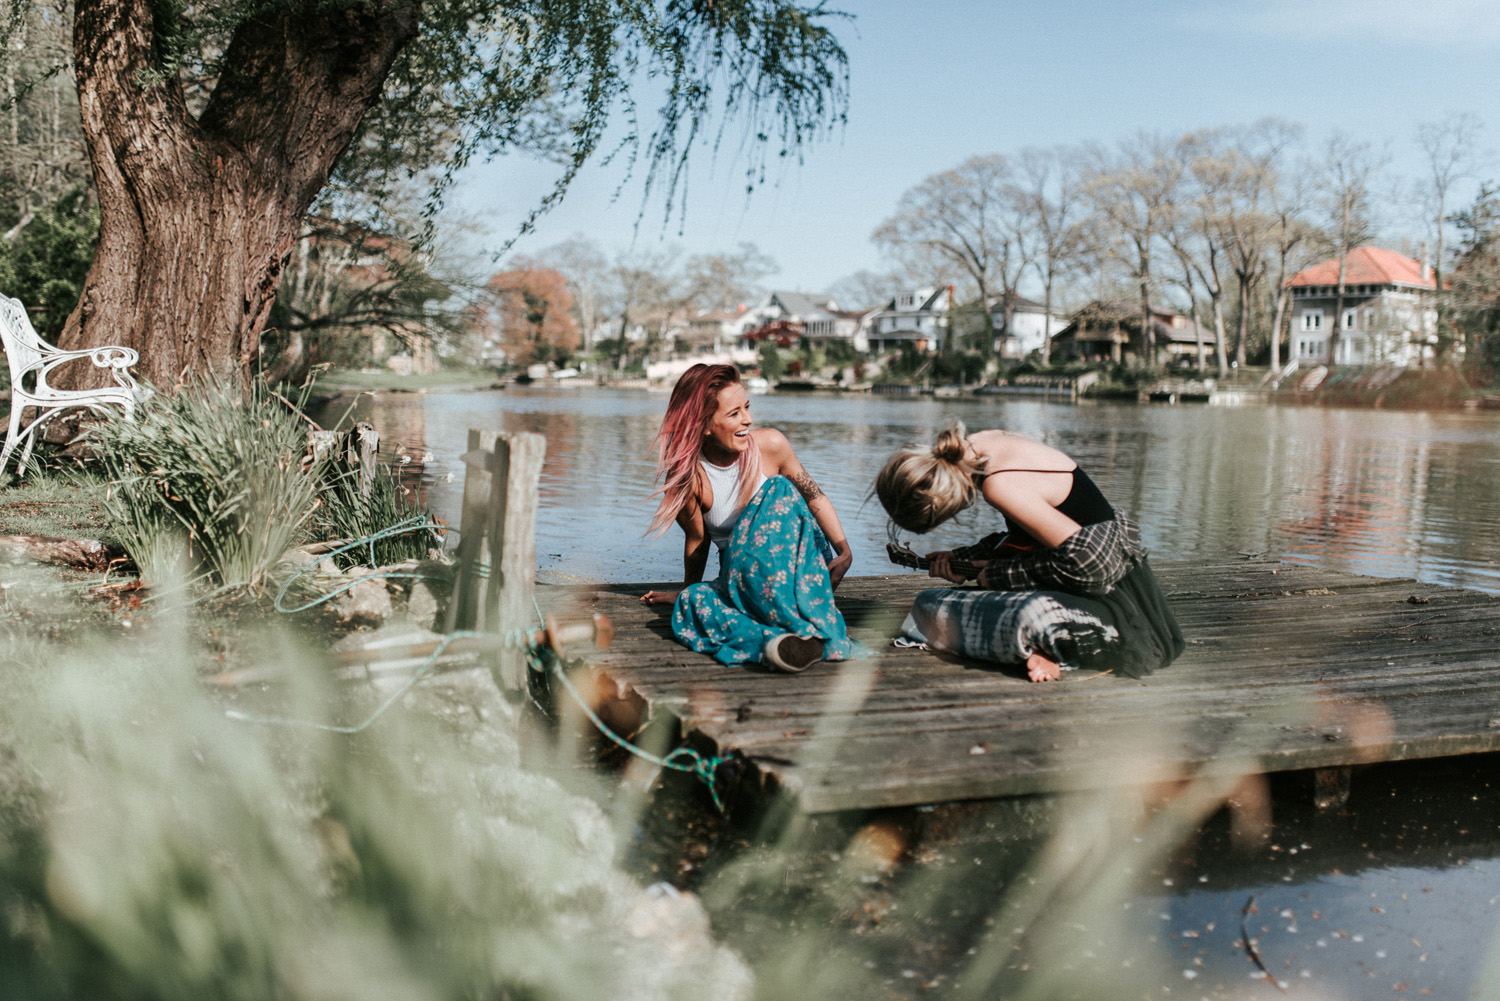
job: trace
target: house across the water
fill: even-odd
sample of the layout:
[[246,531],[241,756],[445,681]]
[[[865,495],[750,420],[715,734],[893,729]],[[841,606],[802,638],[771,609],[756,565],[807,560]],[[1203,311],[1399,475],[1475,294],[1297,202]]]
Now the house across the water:
[[[1415,365],[1431,355],[1436,343],[1435,281],[1429,266],[1391,250],[1364,245],[1351,251],[1344,259],[1344,295],[1339,318],[1334,316],[1338,303],[1339,259],[1331,258],[1299,272],[1286,282],[1291,291],[1291,357],[1303,367],[1322,365]],[[1331,337],[1337,319],[1338,338]]]

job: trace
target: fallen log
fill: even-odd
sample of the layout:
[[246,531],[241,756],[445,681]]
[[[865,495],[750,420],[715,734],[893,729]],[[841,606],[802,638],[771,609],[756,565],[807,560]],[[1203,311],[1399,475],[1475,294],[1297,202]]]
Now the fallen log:
[[102,571],[129,558],[122,548],[92,539],[75,539],[22,535],[0,536],[0,551],[13,560],[25,559],[68,566],[84,570]]

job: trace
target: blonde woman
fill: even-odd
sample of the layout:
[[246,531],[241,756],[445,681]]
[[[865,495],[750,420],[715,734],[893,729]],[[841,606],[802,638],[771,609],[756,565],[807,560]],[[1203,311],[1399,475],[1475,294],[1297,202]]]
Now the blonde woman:
[[1031,681],[1057,680],[1063,669],[1086,666],[1139,678],[1171,663],[1184,649],[1182,633],[1151,571],[1135,525],[1112,507],[1086,473],[1065,453],[1021,434],[995,429],[968,434],[955,422],[930,446],[909,447],[891,455],[878,475],[874,490],[893,523],[906,530],[924,534],[981,499],[1005,518],[1006,532],[960,550],[931,552],[930,575],[961,585],[973,579],[978,589],[936,588],[919,594],[902,628],[909,640],[973,659],[1025,665]]

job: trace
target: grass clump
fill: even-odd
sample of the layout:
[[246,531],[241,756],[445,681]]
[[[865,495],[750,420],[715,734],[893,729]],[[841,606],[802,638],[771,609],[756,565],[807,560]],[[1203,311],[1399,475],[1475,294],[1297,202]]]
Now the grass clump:
[[[368,540],[366,544],[336,554],[333,558],[341,570],[360,565],[376,567],[427,557],[430,548],[442,544],[431,528],[435,523],[427,510],[410,501],[396,474],[386,466],[377,464],[366,479],[357,468],[336,471],[331,465],[313,525],[313,535],[319,539]],[[413,524],[399,534],[381,535],[386,531],[408,522]]]
[[144,580],[160,580],[175,574],[180,566],[207,573],[224,586],[259,586],[274,563],[305,533],[317,502],[320,480],[318,463],[304,463],[306,433],[299,414],[258,383],[247,396],[230,383],[200,377],[172,396],[156,392],[138,409],[134,420],[103,423],[89,434],[110,487],[103,506],[110,528],[136,563]]

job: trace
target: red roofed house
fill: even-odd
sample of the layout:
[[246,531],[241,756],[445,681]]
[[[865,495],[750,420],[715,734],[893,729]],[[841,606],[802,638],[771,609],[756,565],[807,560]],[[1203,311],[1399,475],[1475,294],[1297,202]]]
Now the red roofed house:
[[1429,267],[1394,251],[1363,245],[1349,252],[1345,263],[1343,308],[1335,359],[1327,356],[1337,300],[1338,259],[1329,259],[1299,272],[1287,281],[1292,293],[1291,322],[1292,358],[1302,366],[1318,365],[1419,364],[1436,342],[1435,283]]

